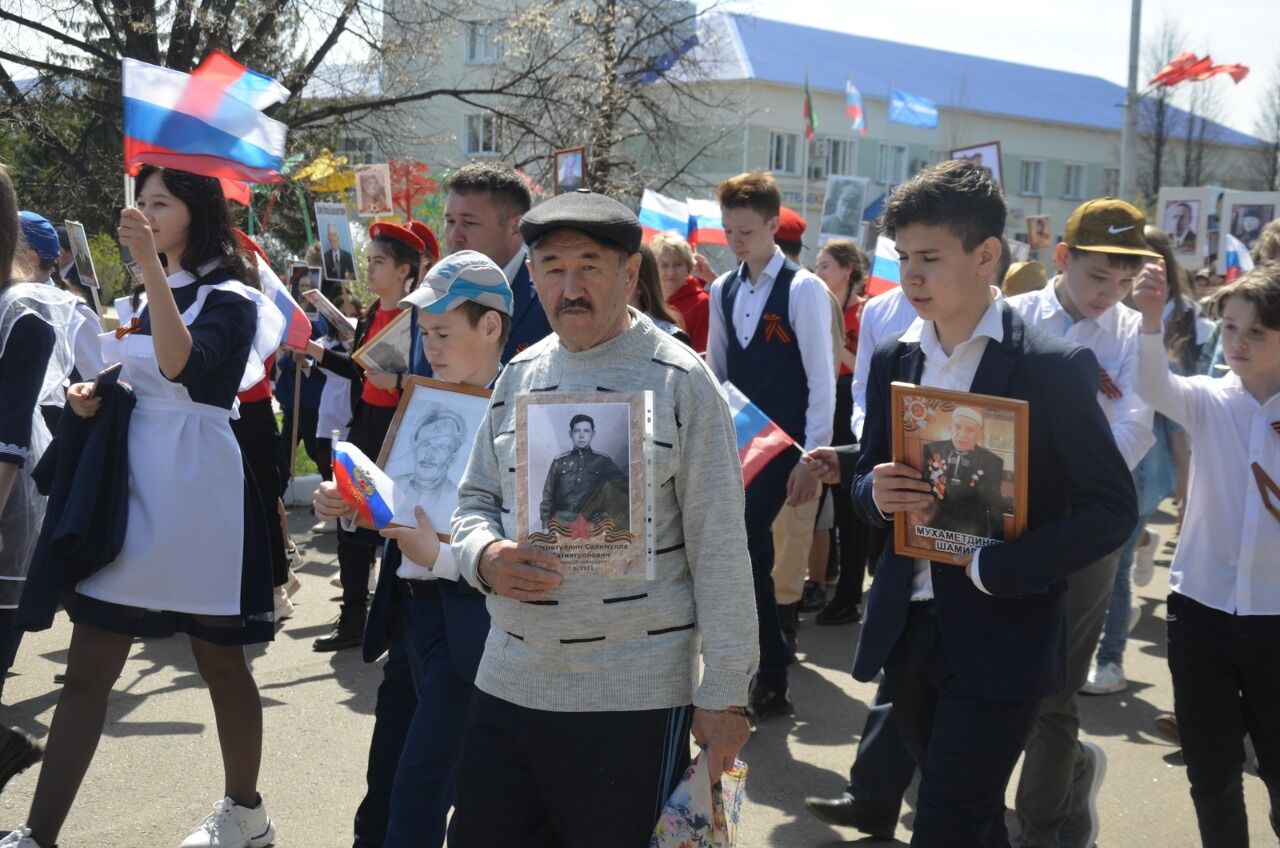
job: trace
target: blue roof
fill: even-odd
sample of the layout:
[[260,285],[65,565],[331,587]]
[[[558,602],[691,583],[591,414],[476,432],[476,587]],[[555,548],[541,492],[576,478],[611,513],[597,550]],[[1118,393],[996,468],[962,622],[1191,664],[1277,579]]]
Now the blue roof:
[[[940,50],[799,25],[747,15],[728,15],[745,53],[746,73],[751,79],[803,87],[807,67],[812,89],[844,92],[846,79],[851,79],[865,97],[887,99],[891,83],[907,92],[934,100],[939,107],[1094,128],[1119,132],[1123,121],[1124,87],[1097,77]],[[1262,143],[1259,139],[1218,124],[1216,143],[1254,146]]]

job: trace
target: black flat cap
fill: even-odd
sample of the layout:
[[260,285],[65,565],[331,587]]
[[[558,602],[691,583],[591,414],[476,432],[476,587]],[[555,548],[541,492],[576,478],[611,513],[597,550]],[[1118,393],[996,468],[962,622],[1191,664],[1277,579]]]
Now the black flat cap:
[[523,216],[520,228],[522,237],[531,248],[552,232],[563,229],[577,230],[599,241],[617,246],[629,254],[638,252],[641,244],[642,228],[635,214],[623,204],[607,196],[583,189],[553,197],[536,206]]

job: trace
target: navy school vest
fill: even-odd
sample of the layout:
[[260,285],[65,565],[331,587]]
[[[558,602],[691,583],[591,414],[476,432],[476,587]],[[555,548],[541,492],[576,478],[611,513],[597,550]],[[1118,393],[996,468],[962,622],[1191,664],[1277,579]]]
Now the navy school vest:
[[741,284],[742,265],[730,273],[722,289],[722,310],[727,325],[727,378],[780,427],[803,446],[809,395],[807,376],[789,310],[791,285],[800,267],[786,259],[772,287],[750,343],[743,347],[733,323],[733,304]]

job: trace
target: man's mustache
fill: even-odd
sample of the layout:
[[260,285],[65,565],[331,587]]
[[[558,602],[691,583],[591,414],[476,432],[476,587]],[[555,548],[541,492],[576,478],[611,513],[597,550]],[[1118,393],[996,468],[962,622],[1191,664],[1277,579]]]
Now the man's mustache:
[[585,299],[580,298],[578,299],[562,299],[556,309],[557,316],[567,309],[581,308],[589,312],[593,310],[590,302]]

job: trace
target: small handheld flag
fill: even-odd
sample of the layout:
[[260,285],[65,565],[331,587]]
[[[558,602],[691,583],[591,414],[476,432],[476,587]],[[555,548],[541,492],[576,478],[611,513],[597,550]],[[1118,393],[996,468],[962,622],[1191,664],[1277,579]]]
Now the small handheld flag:
[[382,529],[389,525],[395,513],[395,487],[393,481],[358,448],[349,442],[340,441],[333,443],[333,472],[338,491],[343,500],[357,511],[360,518],[376,529]]
[[867,285],[867,295],[872,297],[901,285],[900,260],[893,240],[882,235],[878,236]]
[[689,237],[690,213],[688,207],[685,203],[645,189],[642,196],[638,217],[642,230],[642,242],[647,244],[660,233],[667,232],[676,234],[684,238]]
[[283,323],[277,345],[284,344],[299,350],[304,350],[311,337],[312,327],[310,321],[271,268],[265,253],[259,245],[238,227],[234,231],[241,246],[249,254],[256,264],[263,293],[282,315]]
[[686,200],[689,216],[689,240],[692,246],[716,245],[727,246],[727,241],[722,220],[720,206],[716,200],[699,200],[690,198]]
[[850,121],[852,131],[862,136],[867,135],[867,130],[864,107],[861,93],[854,85],[851,80],[846,80],[846,116]]
[[1230,283],[1253,268],[1252,258],[1244,244],[1235,236],[1228,233],[1224,235],[1226,248],[1225,253],[1225,282]]
[[737,444],[743,471],[744,485],[749,485],[754,478],[769,462],[788,448],[797,445],[794,439],[773,421],[735,386],[727,380],[723,385],[727,395],[737,437]]
[[273,105],[286,101],[290,95],[289,90],[276,80],[264,74],[250,70],[220,50],[213,50],[192,73],[193,77],[200,78],[223,86],[226,93],[256,110],[263,110]]

